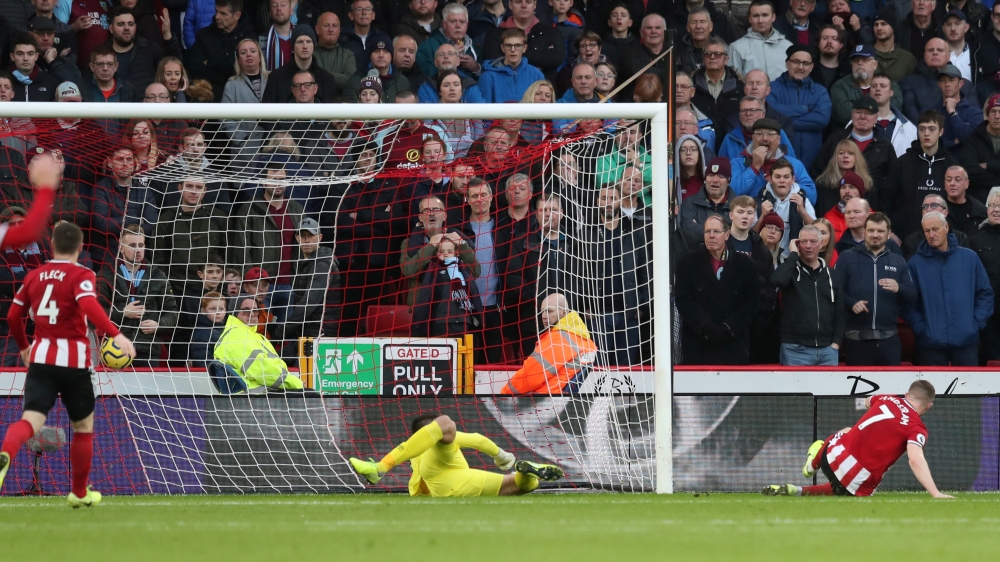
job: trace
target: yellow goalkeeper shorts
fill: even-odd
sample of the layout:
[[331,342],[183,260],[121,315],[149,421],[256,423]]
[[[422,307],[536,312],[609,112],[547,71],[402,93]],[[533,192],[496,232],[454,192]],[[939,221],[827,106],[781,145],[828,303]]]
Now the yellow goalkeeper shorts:
[[498,496],[504,478],[503,474],[474,469],[454,469],[441,472],[430,478],[424,478],[424,482],[432,497],[459,497],[482,496]]

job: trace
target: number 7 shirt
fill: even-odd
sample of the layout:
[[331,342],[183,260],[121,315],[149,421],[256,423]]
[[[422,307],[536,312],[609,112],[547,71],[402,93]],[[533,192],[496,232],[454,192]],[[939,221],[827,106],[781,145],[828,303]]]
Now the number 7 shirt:
[[87,317],[98,329],[112,337],[120,331],[111,323],[97,301],[95,290],[96,280],[94,272],[78,264],[62,260],[52,260],[44,265],[28,273],[21,287],[15,296],[8,317],[11,334],[22,350],[29,346],[22,322],[24,309],[29,308],[35,320],[35,337],[31,349],[30,362],[72,368],[86,368],[91,365],[87,332]]
[[871,496],[888,470],[905,452],[909,443],[923,448],[927,440],[927,429],[914,408],[905,398],[891,395],[872,396],[870,408],[848,432],[836,435],[828,444],[826,450],[826,459],[841,484],[854,496]]

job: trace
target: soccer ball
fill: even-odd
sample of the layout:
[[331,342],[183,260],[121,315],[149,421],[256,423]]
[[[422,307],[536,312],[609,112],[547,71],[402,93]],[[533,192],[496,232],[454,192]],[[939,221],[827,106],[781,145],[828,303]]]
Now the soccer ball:
[[100,355],[102,363],[108,368],[118,370],[126,368],[131,364],[133,357],[127,353],[120,347],[116,344],[112,338],[105,338],[102,343],[100,350]]

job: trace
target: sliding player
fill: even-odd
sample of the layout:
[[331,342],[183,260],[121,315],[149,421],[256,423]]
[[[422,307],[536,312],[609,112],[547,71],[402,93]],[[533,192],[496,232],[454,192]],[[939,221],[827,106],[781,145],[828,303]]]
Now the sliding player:
[[[131,343],[108,318],[95,295],[95,272],[76,263],[83,246],[83,233],[77,225],[61,221],[52,231],[53,259],[44,265],[28,273],[14,298],[7,317],[10,333],[20,348],[23,362],[28,365],[24,389],[23,417],[8,428],[0,450],[0,486],[17,452],[43,425],[58,395],[66,408],[74,432],[70,449],[71,471],[71,491],[67,503],[74,508],[97,505],[102,496],[87,485],[93,455],[93,414],[95,406],[95,395],[92,381],[87,322],[88,318],[97,329],[112,337],[123,350],[134,357],[135,351]],[[35,319],[35,339],[30,349],[24,327],[24,316],[28,308]]]
[[885,474],[905,451],[908,455],[910,468],[918,481],[935,498],[953,498],[940,492],[935,484],[923,453],[923,448],[927,440],[927,430],[921,418],[933,405],[936,390],[928,381],[918,380],[913,382],[903,398],[892,395],[880,395],[869,397],[866,401],[867,411],[853,427],[847,428],[823,441],[816,441],[809,449],[803,475],[809,479],[821,468],[829,482],[821,485],[800,487],[789,484],[767,486],[761,491],[765,495],[832,495],[869,496],[873,494]]
[[[378,483],[384,474],[401,463],[410,460],[412,471],[408,486],[411,496],[427,495],[437,497],[518,495],[533,492],[538,486],[539,480],[553,481],[563,477],[563,470],[554,465],[533,463],[528,461],[515,461],[514,455],[501,449],[489,439],[477,433],[457,432],[455,423],[446,415],[426,414],[413,419],[411,437],[377,462],[351,458],[350,463],[353,469],[372,484]],[[515,467],[515,473],[505,475],[470,468],[460,448],[472,448],[490,456],[502,471]]]

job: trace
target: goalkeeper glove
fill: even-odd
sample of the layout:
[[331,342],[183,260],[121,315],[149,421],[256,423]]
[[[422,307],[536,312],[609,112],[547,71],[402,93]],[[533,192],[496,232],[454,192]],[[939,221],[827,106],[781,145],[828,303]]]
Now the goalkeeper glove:
[[497,455],[493,457],[496,466],[504,471],[508,471],[512,469],[515,463],[516,459],[514,455],[501,449],[500,448]]

